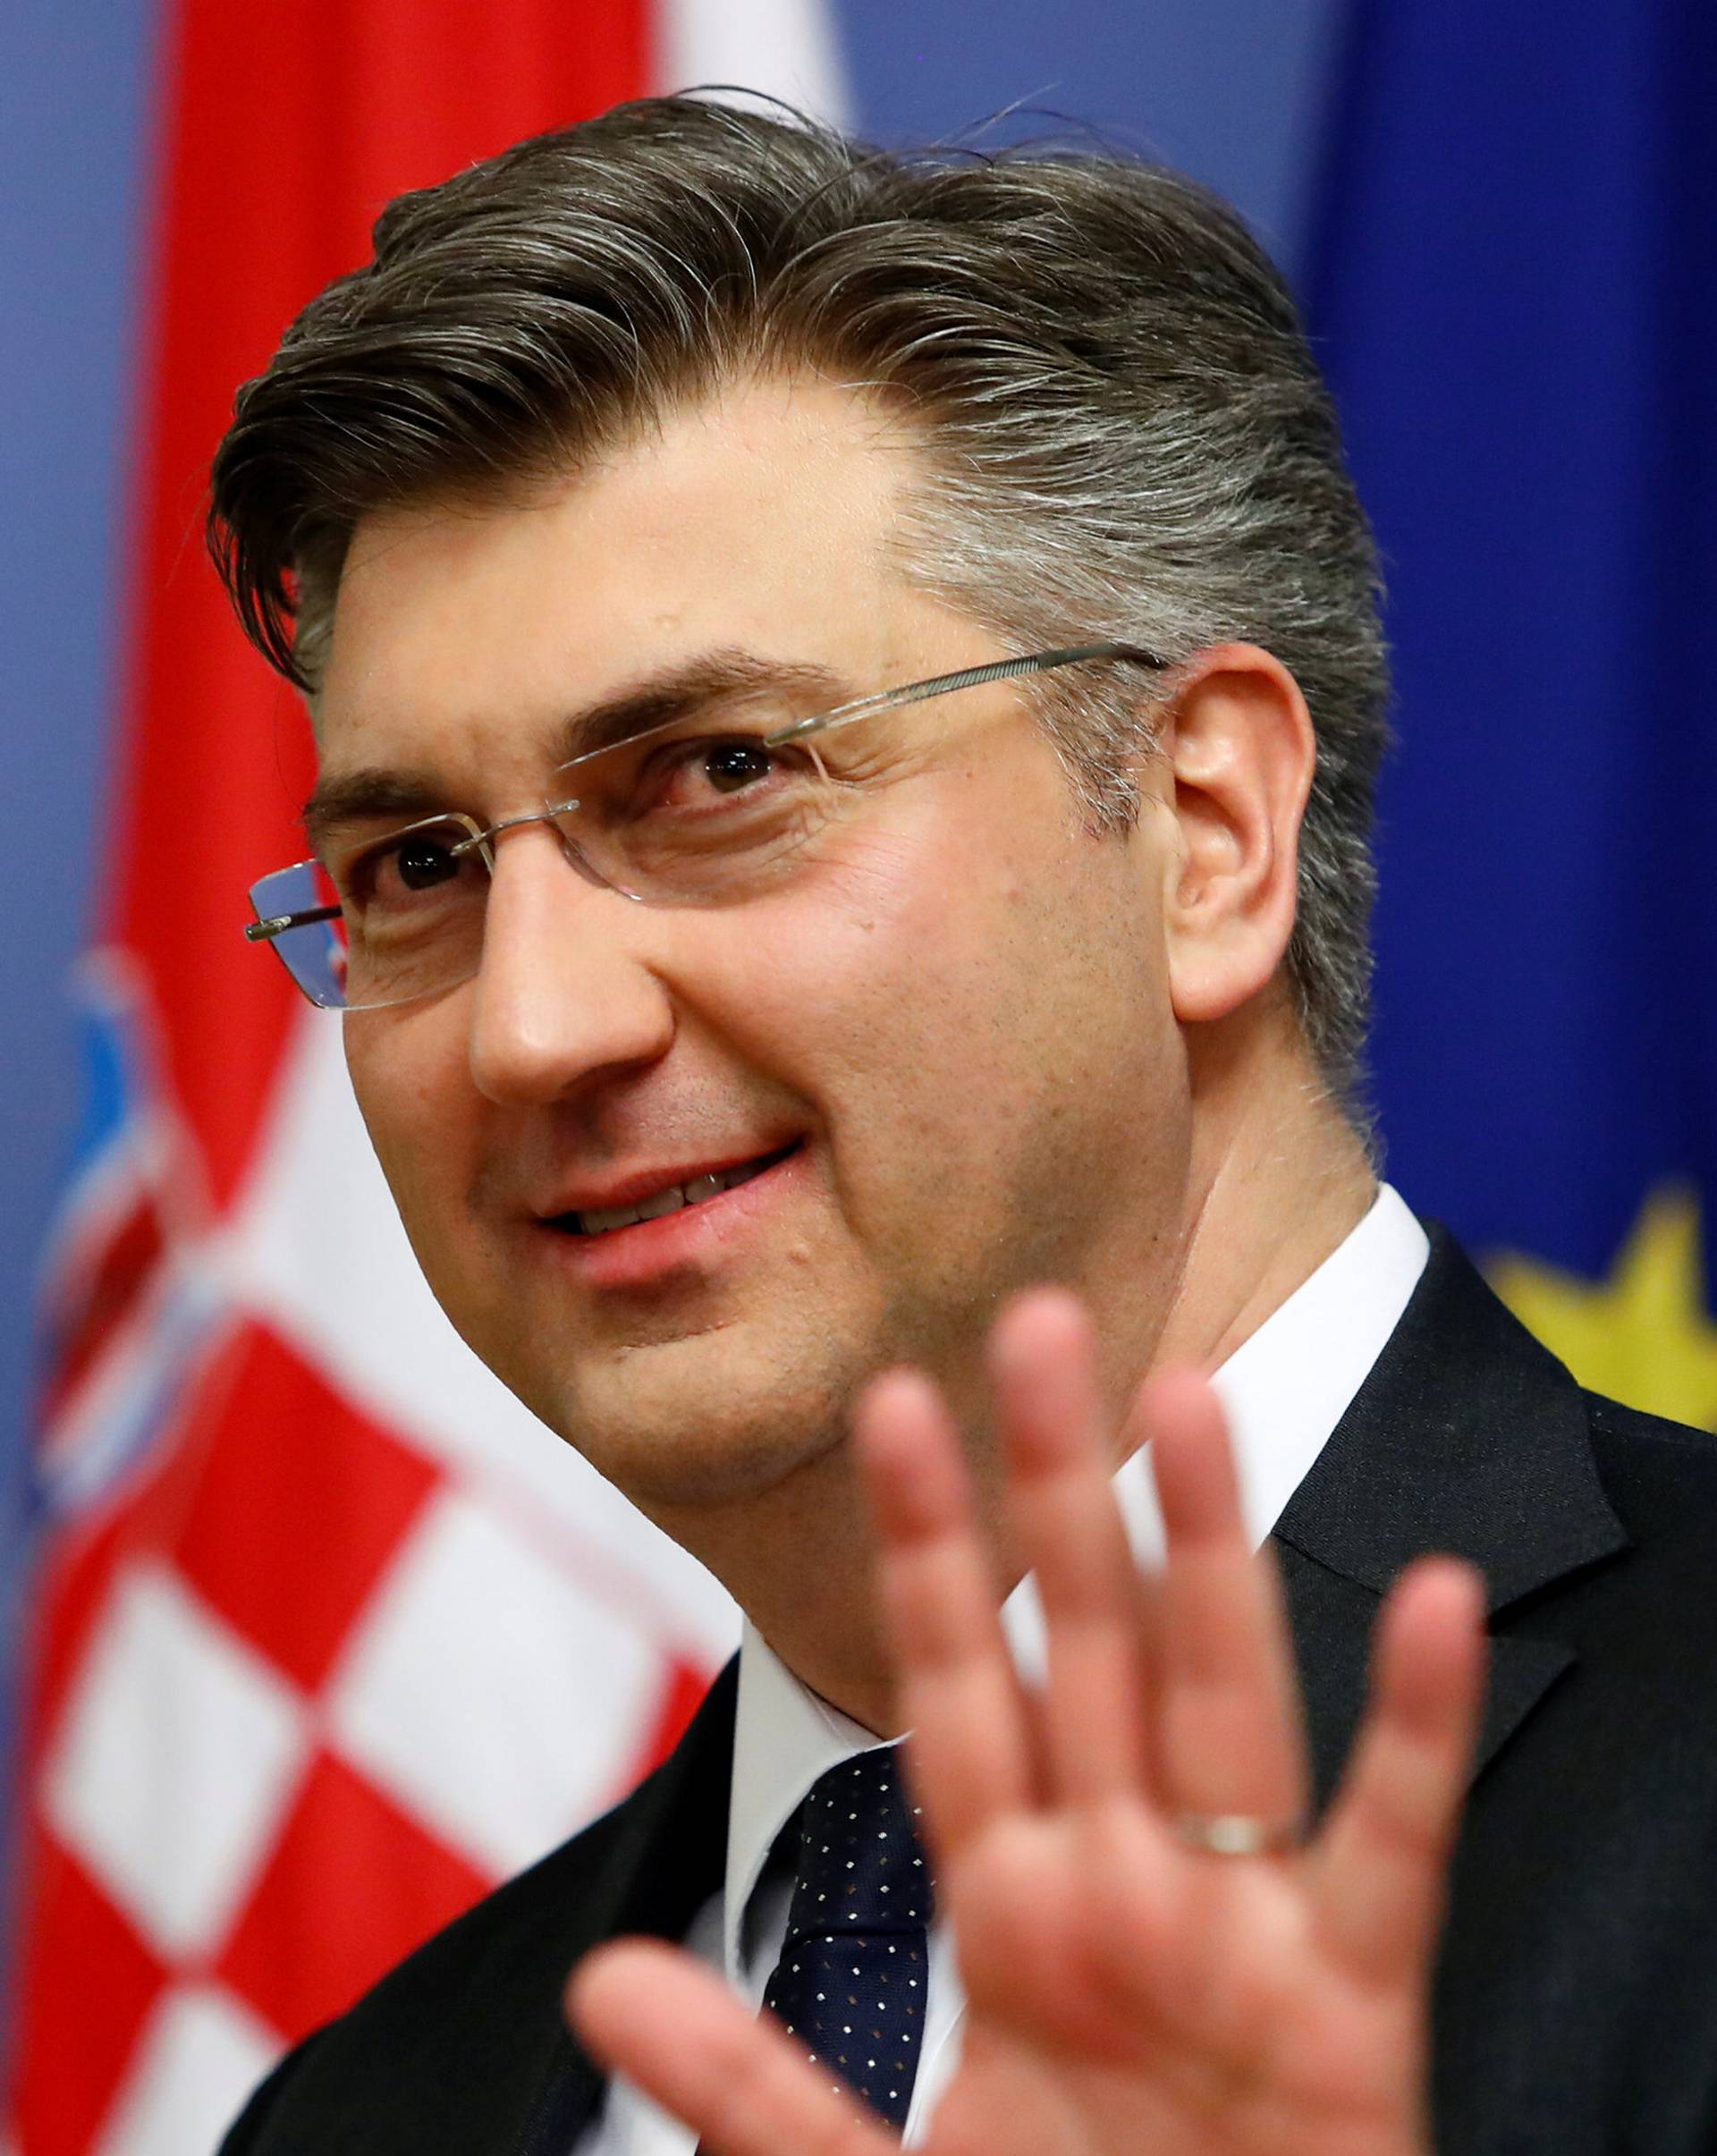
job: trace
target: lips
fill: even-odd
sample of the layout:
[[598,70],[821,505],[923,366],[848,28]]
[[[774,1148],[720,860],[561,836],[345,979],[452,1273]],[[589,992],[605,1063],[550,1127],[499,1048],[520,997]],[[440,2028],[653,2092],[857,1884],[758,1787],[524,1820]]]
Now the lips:
[[664,1184],[629,1205],[573,1209],[553,1217],[546,1224],[571,1235],[596,1238],[704,1204],[768,1171],[797,1149],[798,1140],[790,1146],[723,1169],[703,1171],[685,1180]]

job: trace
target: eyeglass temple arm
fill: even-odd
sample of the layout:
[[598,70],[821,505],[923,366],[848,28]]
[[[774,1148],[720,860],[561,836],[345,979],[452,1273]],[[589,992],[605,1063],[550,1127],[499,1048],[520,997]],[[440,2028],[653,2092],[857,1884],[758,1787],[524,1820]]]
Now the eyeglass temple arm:
[[1139,647],[1105,642],[1055,649],[956,671],[898,689],[883,691],[800,721],[767,737],[767,746],[774,747],[857,721],[883,709],[902,706],[964,689],[1095,660],[1122,659],[1161,672],[1167,663]]
[[271,940],[293,928],[324,922],[338,917],[342,911],[341,906],[334,905],[258,919],[244,926],[244,936],[253,943]]

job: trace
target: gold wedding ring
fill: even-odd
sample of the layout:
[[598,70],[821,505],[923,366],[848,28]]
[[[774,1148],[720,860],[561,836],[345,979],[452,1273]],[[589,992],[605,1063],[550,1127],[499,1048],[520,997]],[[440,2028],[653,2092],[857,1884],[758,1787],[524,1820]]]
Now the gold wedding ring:
[[1198,1852],[1224,1856],[1256,1857],[1286,1854],[1301,1847],[1304,1837],[1303,1821],[1276,1822],[1248,1815],[1181,1812],[1171,1818],[1171,1830],[1186,1845]]

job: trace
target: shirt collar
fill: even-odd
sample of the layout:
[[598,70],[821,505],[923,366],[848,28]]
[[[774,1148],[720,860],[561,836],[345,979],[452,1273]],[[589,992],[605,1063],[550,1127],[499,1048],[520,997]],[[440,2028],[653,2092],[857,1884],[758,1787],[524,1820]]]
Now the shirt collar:
[[[1423,1272],[1430,1246],[1419,1222],[1392,1187],[1384,1184],[1364,1218],[1329,1257],[1214,1372],[1212,1382],[1227,1413],[1239,1462],[1246,1519],[1260,1547],[1366,1376],[1397,1323]],[[739,1981],[742,1918],[776,1839],[817,1778],[843,1760],[884,1743],[802,1685],[748,1620],[742,1631],[723,1906],[723,1957],[730,1978]],[[1145,1563],[1161,1560],[1163,1530],[1143,1450],[1119,1469],[1114,1486],[1134,1551]],[[1043,1625],[1034,1582],[1027,1578],[1004,1604],[1002,1619],[1020,1669],[1030,1678],[1043,1669]]]

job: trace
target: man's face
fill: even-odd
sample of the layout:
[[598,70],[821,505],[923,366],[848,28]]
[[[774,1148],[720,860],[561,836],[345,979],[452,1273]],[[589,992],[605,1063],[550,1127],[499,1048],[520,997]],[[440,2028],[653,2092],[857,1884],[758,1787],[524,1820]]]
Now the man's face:
[[[894,712],[824,739],[843,809],[840,841],[742,904],[646,906],[582,879],[542,824],[498,838],[480,973],[439,996],[345,1019],[349,1067],[367,1123],[428,1282],[466,1340],[534,1411],[657,1517],[766,1492],[838,1443],[843,1406],[865,1374],[892,1359],[918,1361],[972,1398],[975,1347],[1007,1292],[1045,1277],[1080,1285],[1124,1359],[1159,1323],[1177,1254],[1189,1143],[1186,1070],[1165,977],[1161,813],[1123,838],[1086,829],[1053,751],[1007,682]],[[740,385],[516,506],[431,505],[375,517],[359,529],[342,585],[318,723],[325,779],[398,771],[486,823],[535,810],[553,792],[551,733],[569,714],[715,652],[827,672],[836,701],[1006,655],[1010,647],[907,580],[892,551],[910,444],[869,404],[831,385]],[[630,1205],[671,1184],[700,1199],[664,1218],[579,1234],[568,1216]],[[698,1177],[763,1162],[751,1179],[713,1195]]]

